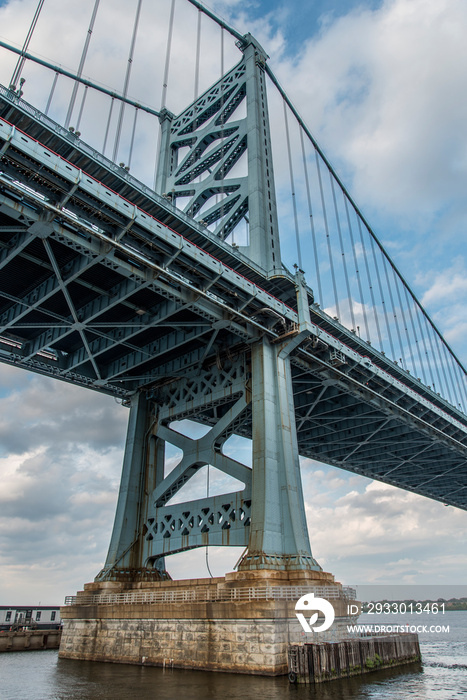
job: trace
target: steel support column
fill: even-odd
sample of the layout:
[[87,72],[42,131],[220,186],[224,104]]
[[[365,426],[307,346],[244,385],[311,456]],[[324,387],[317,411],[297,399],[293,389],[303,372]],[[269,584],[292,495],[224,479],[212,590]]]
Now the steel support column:
[[317,570],[321,568],[312,557],[307,527],[301,479],[295,420],[289,352],[296,343],[272,344],[266,338],[252,346],[252,372],[253,466],[251,533],[248,551],[240,563],[239,569],[277,569],[281,570],[310,569]]
[[[143,550],[145,523],[147,516],[148,500],[143,495],[151,492],[163,479],[165,452],[165,443],[153,434],[150,405],[145,393],[139,392],[132,397],[118,501],[111,540],[105,565],[95,580],[118,578],[127,571],[132,578],[148,573],[144,569],[144,554]],[[153,573],[157,576],[166,577],[163,558],[154,563]]]
[[249,243],[244,250],[251,260],[264,267],[269,275],[282,274],[280,247],[272,153],[271,137],[269,123],[265,70],[267,54],[251,35],[244,36],[245,45],[243,49],[246,73],[248,171]]

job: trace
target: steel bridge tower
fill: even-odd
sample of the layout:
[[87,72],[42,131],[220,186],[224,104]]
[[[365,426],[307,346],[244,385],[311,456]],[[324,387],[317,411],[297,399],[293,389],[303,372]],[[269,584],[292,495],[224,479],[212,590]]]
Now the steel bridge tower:
[[[285,333],[273,342],[264,337],[235,357],[225,356],[215,364],[173,379],[155,392],[139,391],[132,398],[117,511],[107,561],[97,580],[152,578],[165,577],[165,556],[205,545],[243,546],[247,548],[238,570],[321,570],[311,553],[302,492],[291,375],[290,354],[310,332],[308,295],[301,271],[296,272],[296,287],[300,324],[292,333]],[[240,249],[270,278],[282,273],[264,66],[268,55],[249,33],[239,45],[243,55],[241,61],[177,117],[165,109],[161,117],[162,136],[156,190],[175,204],[179,196],[189,200],[185,211],[203,224],[215,224],[215,234],[225,240],[243,217],[249,223],[249,241]],[[202,466],[211,465],[244,484],[243,491],[170,505],[170,500]],[[223,445],[232,434],[251,434],[253,446],[252,469],[223,454]],[[188,418],[210,425],[209,433],[198,439],[187,438],[170,427],[171,421]],[[164,477],[165,443],[174,445],[183,451],[183,458],[173,471]],[[247,156],[248,174],[242,177],[228,176],[243,154]],[[236,110],[244,102],[247,116],[236,118]],[[271,315],[271,323],[278,324],[281,320]],[[214,333],[205,358],[215,342]]]
[[[96,0],[77,76],[26,52],[29,37],[22,50],[0,43],[21,56],[10,89],[0,86],[0,361],[116,397],[129,405],[130,415],[116,515],[106,563],[94,581],[65,602],[61,657],[273,675],[287,672],[287,645],[303,643],[303,630],[295,614],[297,601],[326,598],[334,611],[329,640],[347,633],[356,594],[318,566],[310,550],[300,472],[299,454],[466,509],[467,424],[465,414],[451,402],[463,389],[466,373],[372,231],[269,68],[265,51],[249,33],[242,37],[196,0],[188,1],[235,37],[241,61],[177,116],[164,107],[160,112],[128,99],[127,91],[142,1],[137,4],[123,95],[118,95],[81,77],[98,4]],[[291,273],[282,264],[265,77],[275,85],[283,103],[298,261],[302,268],[299,228],[287,114],[292,114],[300,134],[311,237],[311,251],[319,299],[315,302],[300,268]],[[103,153],[86,144],[69,124],[77,91],[75,86],[64,128],[46,114],[60,73],[85,85],[77,127],[88,88],[111,96]],[[116,165],[125,103],[135,108],[129,164],[139,109],[159,119],[161,128],[155,191],[133,177],[123,163]],[[165,566],[169,555],[207,546],[236,546],[244,549],[236,571],[217,577],[171,581]],[[55,73],[45,114],[24,101],[16,84],[25,60],[34,60]],[[241,485],[240,490],[220,495],[194,498],[194,479],[206,466],[215,468]],[[360,336],[354,309],[366,307],[362,286],[367,279],[380,350],[373,346],[367,316],[363,316],[367,339]],[[252,439],[252,464],[242,464],[226,445],[233,434]],[[104,157],[114,98],[121,101],[112,161]],[[328,262],[337,316],[324,307],[320,271]],[[203,426],[204,433],[180,434],[176,425],[187,418]],[[171,2],[163,96],[167,83],[175,0]],[[178,465],[168,471],[167,445],[183,453]],[[337,302],[348,295],[350,321],[347,325]],[[361,242],[364,266],[361,277],[355,249]],[[317,251],[325,236],[329,258],[320,258]],[[391,315],[386,304],[379,264],[387,284]],[[316,163],[316,174],[309,180],[308,161]],[[312,191],[321,202],[312,211]],[[406,355],[418,355],[409,370]],[[378,294],[373,293],[372,273],[376,274]],[[41,1],[27,37],[32,36]],[[238,237],[244,221],[247,236]],[[329,179],[324,187],[320,167]]]

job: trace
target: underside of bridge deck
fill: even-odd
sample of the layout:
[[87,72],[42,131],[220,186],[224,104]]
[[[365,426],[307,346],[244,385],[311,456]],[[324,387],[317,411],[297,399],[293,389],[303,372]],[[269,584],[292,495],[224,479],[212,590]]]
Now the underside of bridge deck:
[[[131,406],[121,496],[105,576],[118,569],[152,566],[160,571],[165,555],[208,544],[249,545],[244,568],[320,568],[310,555],[297,454],[330,464],[463,508],[467,508],[467,423],[465,415],[318,308],[300,273],[267,271],[81,142],[39,114],[31,114],[12,96],[0,103],[0,361],[112,395]],[[245,485],[241,492],[174,505],[171,501],[180,488],[205,464],[216,466]],[[253,439],[253,470],[224,455],[223,444],[233,433]],[[192,441],[172,430],[172,421],[188,418],[212,427],[206,437]],[[164,474],[164,443],[180,446],[184,458],[172,473]],[[139,490],[145,482],[145,499]]]

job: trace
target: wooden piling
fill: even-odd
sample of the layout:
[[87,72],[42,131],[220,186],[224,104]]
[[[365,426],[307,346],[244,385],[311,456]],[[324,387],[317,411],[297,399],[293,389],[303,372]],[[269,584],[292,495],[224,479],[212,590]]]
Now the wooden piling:
[[290,645],[288,651],[289,681],[296,683],[318,683],[340,678],[363,674],[421,660],[418,635],[413,633],[404,633],[378,636],[358,637],[335,642],[309,643],[302,645]]

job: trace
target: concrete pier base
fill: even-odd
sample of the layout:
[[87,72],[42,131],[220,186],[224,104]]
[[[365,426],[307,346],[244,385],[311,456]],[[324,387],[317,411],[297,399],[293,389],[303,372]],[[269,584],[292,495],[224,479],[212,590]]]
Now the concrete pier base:
[[344,635],[348,621],[347,612],[348,599],[345,590],[330,574],[314,571],[285,572],[261,570],[231,573],[221,578],[190,580],[128,583],[120,582],[104,582],[87,584],[61,611],[64,627],[59,657],[182,668],[272,675],[287,674],[287,652],[289,645],[303,643],[305,635],[295,615],[295,602],[306,592],[314,591],[317,596],[326,595],[333,605],[336,617],[332,632],[337,636],[341,627]]

